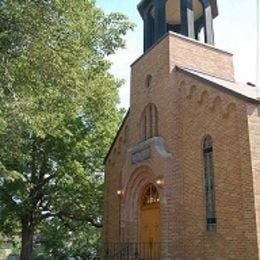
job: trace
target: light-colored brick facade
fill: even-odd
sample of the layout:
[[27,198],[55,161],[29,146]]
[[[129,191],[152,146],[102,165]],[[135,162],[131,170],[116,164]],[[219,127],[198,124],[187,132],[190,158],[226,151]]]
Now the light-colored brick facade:
[[[151,183],[157,186],[160,195],[161,225],[161,240],[163,244],[160,254],[160,259],[259,259],[260,235],[260,104],[257,100],[208,80],[207,77],[215,78],[218,83],[223,81],[235,86],[232,55],[216,48],[170,32],[132,65],[130,110],[106,159],[105,170],[105,189],[103,243],[105,251],[108,244],[118,242],[138,242],[140,229],[139,221],[140,195],[146,184]],[[213,158],[214,162],[215,196],[217,224],[216,231],[206,231],[203,150],[203,140],[206,135],[212,136],[214,148]],[[156,105],[158,112],[158,135],[143,141],[141,137],[142,114],[146,105],[152,103]],[[148,75],[152,76],[150,88],[146,88],[146,79]],[[155,181],[159,178],[164,180],[164,184],[158,186]],[[201,77],[196,74],[198,72],[206,77]],[[124,193],[119,196],[116,191]]]

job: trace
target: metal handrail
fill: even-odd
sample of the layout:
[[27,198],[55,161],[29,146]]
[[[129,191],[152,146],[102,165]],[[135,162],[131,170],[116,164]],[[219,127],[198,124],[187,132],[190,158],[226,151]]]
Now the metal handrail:
[[107,260],[135,260],[133,259],[140,260],[160,260],[161,249],[162,247],[162,243],[156,242],[139,243],[133,242],[123,242],[125,243],[119,242],[121,243],[109,243],[105,245],[105,254],[104,259]]

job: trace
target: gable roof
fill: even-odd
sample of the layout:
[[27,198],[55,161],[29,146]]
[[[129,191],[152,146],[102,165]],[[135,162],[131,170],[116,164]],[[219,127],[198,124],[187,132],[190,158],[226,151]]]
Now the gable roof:
[[176,69],[181,72],[185,73],[185,74],[198,80],[206,83],[211,85],[211,86],[216,88],[219,90],[243,99],[251,103],[260,103],[260,99],[257,98],[257,94],[256,87],[253,87],[246,84],[238,83],[234,81],[230,81],[216,76],[207,74],[193,69],[179,66],[177,66]]
[[120,125],[114,138],[111,145],[110,146],[109,150],[106,155],[103,162],[105,164],[113,148],[114,147],[119,136],[128,118],[130,113],[130,108],[129,108],[124,118],[123,119],[123,120]]

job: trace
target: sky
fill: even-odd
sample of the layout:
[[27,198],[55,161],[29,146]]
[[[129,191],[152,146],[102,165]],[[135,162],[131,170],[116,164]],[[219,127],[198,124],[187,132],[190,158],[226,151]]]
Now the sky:
[[[219,16],[214,20],[215,42],[216,47],[230,52],[234,54],[234,61],[236,80],[239,82],[249,82],[256,83],[256,39],[257,31],[256,27],[257,21],[257,14],[256,7],[257,0],[218,0]],[[110,59],[113,64],[111,70],[111,71],[117,78],[125,80],[125,84],[120,88],[120,94],[121,106],[127,108],[129,107],[130,90],[130,66],[143,52],[143,22],[136,8],[140,0],[96,0],[97,6],[103,9],[106,13],[113,12],[120,12],[128,16],[130,20],[136,24],[134,31],[129,32],[126,37],[126,48],[118,51]]]

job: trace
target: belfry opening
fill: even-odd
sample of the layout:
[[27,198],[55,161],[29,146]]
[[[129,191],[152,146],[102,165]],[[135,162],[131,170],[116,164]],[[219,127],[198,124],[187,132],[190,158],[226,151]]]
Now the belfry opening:
[[216,0],[143,0],[138,4],[138,9],[142,17],[144,24],[144,51],[146,51],[155,43],[168,32],[170,31],[181,34],[190,38],[197,39],[198,41],[201,30],[204,32],[204,42],[209,44],[214,45],[213,19],[218,15],[218,10]]

